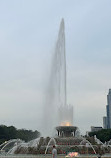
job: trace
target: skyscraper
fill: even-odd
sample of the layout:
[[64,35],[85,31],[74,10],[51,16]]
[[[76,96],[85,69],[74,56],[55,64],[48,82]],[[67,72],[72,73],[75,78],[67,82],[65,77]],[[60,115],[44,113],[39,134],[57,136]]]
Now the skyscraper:
[[109,89],[109,92],[107,96],[107,100],[106,111],[106,117],[107,118],[103,117],[103,127],[108,129],[111,128],[111,89]]
[[107,127],[110,128],[111,128],[111,89],[109,89],[109,92],[107,96]]
[[103,128],[106,129],[107,129],[107,117],[105,115],[103,118]]
[[[106,125],[108,129],[111,128],[110,121],[111,123],[110,118],[109,105],[106,105],[106,116],[107,114],[106,121],[107,125]],[[107,97],[108,97],[108,96],[107,95]],[[110,108],[111,108],[111,107],[110,106]]]

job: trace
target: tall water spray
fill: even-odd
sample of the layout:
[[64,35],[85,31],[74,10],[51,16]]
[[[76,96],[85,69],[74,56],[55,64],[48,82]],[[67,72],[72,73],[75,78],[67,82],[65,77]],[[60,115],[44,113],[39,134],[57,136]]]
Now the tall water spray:
[[58,97],[59,105],[67,106],[66,105],[66,97],[67,99],[66,94],[66,61],[65,46],[65,33],[64,20],[62,19],[60,26],[59,34],[58,35],[58,39],[56,44],[55,53],[55,65],[56,73],[57,77],[56,75],[58,86]]
[[[49,81],[49,87],[48,85],[47,95],[45,103],[44,112],[43,127],[45,135],[49,135],[54,128],[56,126],[61,124],[61,122],[68,121],[72,124],[72,112],[70,115],[70,111],[72,111],[72,108],[69,108],[69,106],[67,106],[67,99],[66,80],[66,63],[65,44],[65,31],[64,20],[62,19],[60,26],[58,37],[56,44],[55,49],[53,56],[51,67],[51,73]],[[70,118],[71,116],[71,120]]]

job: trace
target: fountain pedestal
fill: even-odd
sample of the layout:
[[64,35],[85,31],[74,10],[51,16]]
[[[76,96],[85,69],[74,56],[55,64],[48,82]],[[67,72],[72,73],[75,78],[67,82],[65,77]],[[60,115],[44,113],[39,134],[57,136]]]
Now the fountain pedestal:
[[75,133],[77,129],[77,127],[75,126],[57,126],[56,129],[58,133],[58,137],[75,137]]

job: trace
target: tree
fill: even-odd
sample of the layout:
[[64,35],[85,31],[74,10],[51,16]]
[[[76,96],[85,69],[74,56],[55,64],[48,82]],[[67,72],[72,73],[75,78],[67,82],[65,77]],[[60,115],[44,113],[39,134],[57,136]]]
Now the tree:
[[90,131],[89,136],[94,136],[95,134],[97,138],[101,140],[99,141],[102,141],[104,144],[105,141],[109,141],[111,138],[111,129],[102,129],[102,130],[95,132],[91,132]]
[[36,138],[40,136],[40,131],[39,133],[36,129],[35,131],[23,129],[17,129],[13,126],[10,126],[8,127],[4,125],[0,125],[0,144],[7,140],[13,139],[17,139],[17,138],[27,141],[29,141]]

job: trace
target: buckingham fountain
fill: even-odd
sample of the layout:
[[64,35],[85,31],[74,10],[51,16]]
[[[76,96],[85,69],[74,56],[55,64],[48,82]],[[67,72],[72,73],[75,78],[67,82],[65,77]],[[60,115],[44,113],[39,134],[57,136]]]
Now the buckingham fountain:
[[[62,19],[59,32],[58,37],[55,48],[53,59],[51,79],[50,86],[50,93],[48,101],[49,110],[53,111],[56,106],[57,108],[54,112],[50,113],[52,118],[48,119],[47,112],[47,107],[45,107],[45,118],[44,123],[45,121],[44,127],[46,131],[46,127],[49,131],[51,131],[53,126],[50,125],[50,121],[54,119],[54,123],[52,123],[55,127],[56,133],[54,137],[41,137],[31,141],[27,143],[19,139],[15,139],[7,141],[0,145],[1,152],[4,151],[6,152],[6,155],[16,154],[28,154],[45,155],[50,156],[52,150],[52,146],[54,145],[56,146],[58,155],[61,156],[61,154],[64,158],[66,154],[70,157],[85,157],[85,155],[96,157],[97,157],[96,153],[99,153],[99,150],[104,151],[110,151],[108,147],[102,144],[101,145],[96,142],[97,138],[90,141],[81,136],[78,127],[74,126],[73,125],[73,106],[67,104],[67,99],[66,78],[66,64],[65,43],[65,37],[64,20]],[[89,142],[93,141],[93,145]]]

